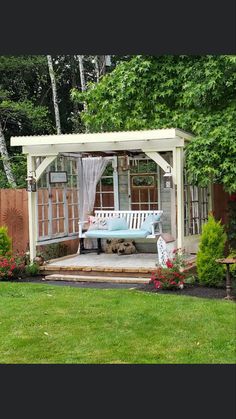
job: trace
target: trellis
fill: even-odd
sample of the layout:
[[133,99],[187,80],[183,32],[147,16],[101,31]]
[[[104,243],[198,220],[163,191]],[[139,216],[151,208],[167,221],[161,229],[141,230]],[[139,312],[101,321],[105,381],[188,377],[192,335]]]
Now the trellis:
[[[127,151],[142,152],[157,163],[165,172],[170,172],[173,180],[175,187],[172,191],[172,225],[176,224],[176,207],[177,209],[177,247],[184,247],[184,185],[183,181],[184,157],[184,147],[186,142],[191,140],[194,136],[179,129],[170,128],[172,129],[164,129],[137,131],[120,132],[50,135],[18,137],[11,137],[11,146],[22,146],[23,153],[27,155],[27,168],[28,176],[34,176],[37,183],[50,164],[55,160],[58,155],[68,153],[72,154],[77,153],[106,153]],[[31,261],[35,256],[38,233],[36,193],[29,192],[28,208],[29,210],[29,233],[30,253]],[[161,156],[160,152],[172,152],[172,165]],[[42,157],[42,161],[37,168],[36,164],[36,158]]]

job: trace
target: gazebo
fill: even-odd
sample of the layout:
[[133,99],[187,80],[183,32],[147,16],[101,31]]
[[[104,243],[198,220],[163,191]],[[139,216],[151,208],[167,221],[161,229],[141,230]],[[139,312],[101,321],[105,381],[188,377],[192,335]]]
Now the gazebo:
[[[206,221],[208,213],[211,208],[211,188],[200,188],[188,185],[185,174],[185,146],[187,142],[192,140],[193,136],[185,131],[176,128],[166,129],[144,130],[138,131],[70,134],[11,137],[11,146],[17,147],[22,146],[22,151],[27,157],[29,231],[29,244],[31,261],[36,255],[36,246],[79,237],[76,225],[80,209],[79,179],[76,172],[77,163],[83,156],[94,155],[102,155],[111,160],[112,192],[114,196],[113,207],[118,209],[122,206],[128,209],[132,206],[138,208],[147,206],[152,209],[163,209],[164,213],[168,214],[166,228],[176,241],[176,248],[186,248],[191,252],[195,252],[201,230],[201,225]],[[54,185],[67,183],[70,176],[78,193],[72,203],[66,204],[68,197],[67,190],[63,189],[61,203],[65,206],[61,218],[59,212],[59,206],[55,207],[57,215],[50,218],[49,210],[56,203],[50,201],[53,194],[52,189]],[[153,169],[147,173],[138,171],[137,163],[141,161],[155,162],[157,169]],[[49,194],[45,203],[40,195],[41,184],[44,176],[44,190]],[[67,163],[58,170],[55,161],[66,158]],[[165,174],[170,179],[169,185],[164,185]],[[53,223],[57,225],[58,231],[53,233]],[[100,190],[100,198],[104,197],[106,191]],[[68,165],[68,161],[75,162],[73,167]],[[70,223],[74,226],[72,230],[67,230]],[[70,217],[69,211],[78,214]],[[64,230],[60,231],[60,223],[64,226]],[[77,178],[78,184],[73,180],[73,176]],[[151,197],[158,195],[159,199]],[[152,174],[156,171],[157,177]],[[156,190],[156,194],[150,196]],[[44,231],[47,224],[47,232]],[[68,172],[70,166],[72,171]]]

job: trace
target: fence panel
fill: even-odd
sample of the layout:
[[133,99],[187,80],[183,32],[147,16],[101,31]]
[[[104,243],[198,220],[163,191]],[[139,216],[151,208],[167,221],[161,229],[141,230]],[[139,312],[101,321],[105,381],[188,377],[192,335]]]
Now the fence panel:
[[27,191],[24,189],[0,189],[0,226],[4,225],[8,227],[8,233],[12,239],[13,251],[26,251],[28,246],[29,239],[28,234],[28,202]]

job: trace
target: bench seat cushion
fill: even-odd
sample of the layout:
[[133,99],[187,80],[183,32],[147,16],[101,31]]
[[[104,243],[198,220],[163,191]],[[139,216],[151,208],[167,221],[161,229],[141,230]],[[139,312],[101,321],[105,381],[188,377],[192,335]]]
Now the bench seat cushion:
[[88,238],[102,238],[106,239],[111,238],[135,239],[141,238],[145,238],[150,234],[149,231],[141,230],[137,230],[132,230],[94,230],[88,231],[85,233],[85,237]]

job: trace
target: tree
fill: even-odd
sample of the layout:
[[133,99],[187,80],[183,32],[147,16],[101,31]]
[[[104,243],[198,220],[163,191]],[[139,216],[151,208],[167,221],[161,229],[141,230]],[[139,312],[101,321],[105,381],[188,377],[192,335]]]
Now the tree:
[[100,80],[101,76],[105,75],[106,72],[106,68],[111,66],[111,56],[109,55],[103,55],[99,56],[97,54],[94,58],[95,69],[96,79],[97,84]]
[[1,119],[0,121],[0,156],[1,156],[4,169],[7,179],[8,182],[11,187],[14,188],[16,187],[16,183],[13,175],[11,166],[10,162],[4,134],[1,122]]
[[58,135],[61,134],[61,127],[59,109],[58,102],[58,98],[56,85],[56,81],[55,74],[53,68],[52,57],[49,55],[47,55],[47,59],[49,71],[51,82],[53,98],[54,109],[55,115],[56,130]]
[[118,63],[113,71],[103,76],[98,84],[89,84],[87,91],[82,93],[74,89],[71,94],[73,100],[79,103],[86,101],[87,109],[82,116],[82,120],[88,125],[90,132],[95,132],[119,130],[149,129],[177,127],[193,133],[196,136],[187,148],[187,168],[190,182],[204,186],[210,181],[222,183],[226,191],[232,192],[236,190],[236,143],[235,139],[236,131],[236,123],[235,90],[236,84],[235,61],[234,57],[226,56],[136,56],[130,59]]
[[52,126],[50,122],[50,112],[47,107],[42,105],[47,96],[46,93],[48,88],[47,63],[46,58],[41,56],[0,56],[0,119],[1,131],[0,129],[1,152],[2,156],[0,160],[0,187],[15,187],[14,178],[18,187],[25,187],[26,169],[26,159],[21,153],[21,148],[10,148],[10,136],[39,134],[52,132]]

